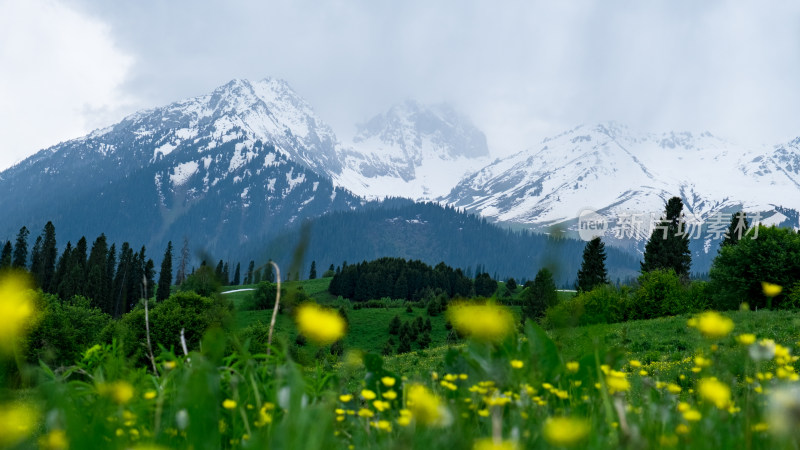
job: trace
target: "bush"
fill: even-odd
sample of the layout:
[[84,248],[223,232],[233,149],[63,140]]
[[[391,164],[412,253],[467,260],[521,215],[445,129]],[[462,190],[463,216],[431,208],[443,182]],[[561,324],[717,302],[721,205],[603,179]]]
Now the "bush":
[[639,278],[639,286],[635,293],[630,313],[628,318],[637,320],[676,315],[687,313],[691,311],[689,295],[687,290],[674,270],[657,269],[643,274]]
[[607,324],[624,321],[626,317],[626,303],[627,293],[622,292],[614,286],[604,284],[595,287],[591,291],[582,293],[577,296],[583,301],[584,312],[579,323],[581,325],[587,325],[604,323]]
[[545,313],[544,317],[541,321],[543,327],[548,328],[561,328],[578,326],[585,311],[582,297],[578,296],[569,300],[563,301],[547,309]]
[[[168,349],[172,348],[177,349],[181,348],[180,339],[181,329],[185,329],[184,334],[189,350],[197,349],[199,342],[207,330],[214,328],[229,329],[232,324],[231,304],[219,296],[212,298],[204,297],[194,292],[177,292],[150,310],[150,331],[154,354],[158,354],[158,344]],[[108,331],[121,340],[126,354],[140,361],[147,360],[146,345],[146,334],[143,303],[132,311],[122,316],[118,322]],[[110,336],[106,336],[107,341],[110,342]]]
[[37,363],[41,360],[52,366],[61,366],[70,365],[81,359],[82,352],[101,341],[100,332],[113,321],[111,317],[100,310],[90,306],[91,300],[81,296],[75,296],[68,301],[62,302],[57,296],[42,293],[39,308],[42,312],[38,323],[28,336],[27,340],[26,357],[32,363]]
[[789,229],[759,226],[757,239],[752,239],[752,234],[742,238],[738,243],[721,248],[713,263],[709,273],[714,294],[711,307],[721,310],[738,309],[742,302],[747,302],[753,310],[767,307],[767,300],[762,291],[761,281],[766,281],[784,286],[784,292],[772,299],[772,304],[781,308],[788,299],[789,287],[800,279],[800,235]]
[[184,282],[179,287],[179,291],[185,292],[192,291],[204,297],[209,297],[219,292],[221,288],[221,283],[212,268],[204,265],[188,276]]
[[539,270],[532,284],[521,293],[522,303],[522,311],[523,319],[537,319],[543,316],[547,308],[555,306],[558,302],[558,298],[555,285],[552,274],[548,269],[544,268]]
[[[274,308],[274,305],[277,293],[277,284],[265,281],[261,281],[256,287],[252,294],[250,304],[246,306],[258,310],[270,309]],[[286,300],[286,290],[281,288],[281,298]]]

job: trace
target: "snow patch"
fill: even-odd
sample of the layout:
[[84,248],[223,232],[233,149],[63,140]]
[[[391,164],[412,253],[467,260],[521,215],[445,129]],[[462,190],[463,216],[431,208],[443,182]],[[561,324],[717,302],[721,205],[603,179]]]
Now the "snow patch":
[[192,161],[180,164],[173,169],[173,173],[170,174],[170,180],[173,186],[178,186],[183,184],[198,171],[199,165],[197,161]]
[[155,149],[153,158],[156,159],[159,153],[165,156],[169,155],[170,153],[178,147],[178,145],[171,143],[166,143]]

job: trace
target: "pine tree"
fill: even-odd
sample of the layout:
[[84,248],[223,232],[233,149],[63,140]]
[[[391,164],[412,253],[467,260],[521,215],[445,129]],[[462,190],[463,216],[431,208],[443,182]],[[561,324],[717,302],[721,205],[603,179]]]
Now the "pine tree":
[[176,285],[181,285],[185,281],[187,274],[187,266],[189,259],[189,243],[188,238],[184,237],[183,246],[181,250],[181,257],[176,275],[175,282]]
[[55,288],[52,286],[56,262],[58,255],[55,228],[52,222],[48,222],[45,226],[43,232],[44,236],[41,251],[41,266],[39,275],[40,285],[45,292],[52,292]]
[[237,286],[241,284],[241,278],[240,263],[237,262],[237,264],[235,270],[233,281],[233,285]]
[[116,245],[112,244],[108,252],[108,256],[106,264],[106,274],[105,278],[106,284],[106,302],[108,310],[103,310],[109,314],[113,314],[113,306],[115,297],[114,286],[114,282],[115,278],[117,261],[116,256]]
[[155,293],[157,287],[155,281],[155,262],[151,259],[147,259],[143,267],[143,276],[144,286],[146,289],[142,295],[148,299],[152,299],[154,297]]
[[720,246],[720,248],[737,244],[747,231],[749,227],[749,222],[746,217],[746,213],[741,212],[732,214],[730,224],[723,241]]
[[642,273],[658,269],[672,269],[680,276],[688,276],[691,263],[691,253],[689,249],[689,238],[687,233],[682,232],[681,227],[683,203],[679,197],[674,197],[668,200],[665,209],[665,216],[659,224],[653,231],[649,240],[645,247],[644,260],[641,264]]
[[41,288],[41,281],[39,277],[41,270],[42,263],[41,254],[42,240],[42,236],[38,236],[32,249],[31,254],[31,261],[30,272],[33,276],[36,283]]
[[398,315],[395,315],[391,320],[389,325],[389,329],[388,331],[390,335],[395,335],[399,334],[402,325],[400,319]]
[[[267,264],[263,267],[263,277],[264,281],[273,282],[275,282],[275,276],[271,262],[273,261],[270,259]],[[288,274],[287,272],[287,276],[288,278]]]
[[12,267],[19,269],[25,269],[27,266],[28,251],[27,240],[29,233],[27,227],[23,226],[20,230],[18,234],[14,248],[12,264]]
[[220,282],[224,284],[224,263],[222,259],[220,259],[217,265],[215,270],[215,274],[217,278]]
[[253,284],[257,284],[261,282],[262,280],[262,272],[261,268],[257,268],[259,269],[256,269],[253,275]]
[[128,287],[133,264],[133,253],[128,243],[124,242],[120,250],[119,263],[115,274],[113,288],[113,307],[111,313],[113,317],[117,318],[128,311],[129,299],[129,291]]
[[11,267],[12,263],[12,259],[13,247],[10,241],[6,241],[1,254],[0,255],[0,270]]
[[309,279],[312,280],[317,278],[316,264],[315,260],[313,261],[312,261],[309,275]]
[[255,261],[251,260],[248,267],[245,278],[245,282],[244,283],[245,285],[249,285],[254,283],[254,279]]
[[532,285],[523,292],[522,299],[522,311],[523,319],[537,319],[543,316],[547,308],[556,305],[558,300],[556,289],[552,274],[547,268],[542,268],[537,273]]
[[591,291],[596,286],[608,283],[607,272],[605,265],[606,256],[605,251],[605,246],[600,237],[596,237],[587,243],[583,253],[583,259],[580,270],[577,275],[577,284],[578,290],[585,292]]
[[162,301],[167,299],[170,295],[170,290],[172,279],[172,243],[170,240],[169,242],[163,258],[159,275],[158,286],[156,296],[156,301]]
[[52,282],[51,293],[58,295],[62,300],[66,300],[61,294],[61,284],[66,277],[69,270],[71,258],[72,246],[71,242],[68,242],[58,261]]
[[101,234],[95,241],[92,246],[87,263],[87,277],[86,286],[84,291],[86,296],[92,300],[94,305],[105,311],[109,310],[110,304],[110,297],[107,291],[108,286],[107,279],[107,267],[108,249],[105,235]]

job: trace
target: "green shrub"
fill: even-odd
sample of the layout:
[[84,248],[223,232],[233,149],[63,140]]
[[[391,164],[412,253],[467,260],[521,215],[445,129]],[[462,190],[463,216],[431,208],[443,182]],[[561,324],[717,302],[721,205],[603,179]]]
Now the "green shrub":
[[219,279],[212,268],[204,265],[199,268],[193,273],[187,277],[185,281],[179,286],[179,291],[185,292],[192,291],[204,297],[209,297],[219,292],[221,288],[221,283]]
[[688,292],[673,269],[666,270],[658,269],[642,274],[639,278],[639,286],[635,293],[629,319],[639,320],[667,316],[672,316],[687,313],[691,310]]
[[618,289],[610,285],[605,284],[595,287],[590,291],[579,294],[584,306],[584,313],[580,319],[580,325],[587,325],[604,323],[608,324],[623,321],[625,318],[625,307],[621,293]]
[[578,326],[585,311],[584,308],[583,299],[579,296],[574,298],[560,302],[556,305],[548,308],[545,312],[544,318],[541,321],[543,327],[548,328],[561,328]]
[[100,332],[111,323],[111,317],[100,310],[90,306],[91,301],[85,297],[75,296],[70,300],[63,302],[56,296],[42,293],[39,308],[42,312],[38,323],[28,336],[26,344],[26,356],[29,362],[36,363],[41,360],[52,366],[61,366],[74,364],[75,360],[80,360],[82,352],[101,341]]
[[[274,308],[275,301],[277,293],[277,284],[265,281],[261,281],[256,287],[252,294],[250,304],[245,306],[245,309],[250,309],[261,310],[268,309],[270,310]],[[281,288],[281,296],[283,300],[286,300],[286,290]]]

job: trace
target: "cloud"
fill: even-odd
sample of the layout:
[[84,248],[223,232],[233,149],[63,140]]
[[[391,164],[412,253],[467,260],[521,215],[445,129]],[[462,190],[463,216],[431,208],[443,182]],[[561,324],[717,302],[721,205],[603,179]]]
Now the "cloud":
[[115,111],[125,104],[126,96],[119,88],[134,60],[114,47],[109,28],[96,20],[89,19],[58,3],[45,0],[31,0],[23,2],[3,2],[0,18],[0,88],[0,122],[3,128],[0,157],[0,169],[7,167],[40,149],[69,138],[78,137],[89,129],[119,118]]
[[[280,0],[266,2],[237,0],[223,3],[209,0],[112,2],[97,0],[66,0],[106,36],[98,40],[116,53],[134,58],[123,73],[108,76],[118,91],[84,92],[83,97],[113,99],[94,102],[112,112],[131,111],[133,106],[154,106],[205,93],[233,78],[285,78],[344,139],[357,123],[409,97],[425,102],[451,101],[486,132],[495,157],[536,145],[541,139],[580,124],[614,119],[649,132],[675,129],[706,130],[731,138],[775,143],[800,135],[798,115],[800,66],[800,5],[790,1],[771,2],[769,8],[757,3],[676,1],[648,2],[613,0],[468,2],[408,0],[403,2]],[[41,122],[42,128],[57,128],[63,125],[54,119]],[[130,102],[123,108],[112,98],[124,96]]]

